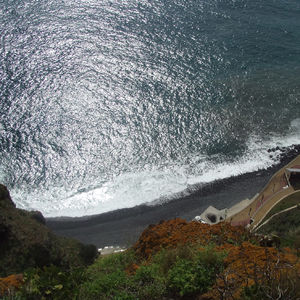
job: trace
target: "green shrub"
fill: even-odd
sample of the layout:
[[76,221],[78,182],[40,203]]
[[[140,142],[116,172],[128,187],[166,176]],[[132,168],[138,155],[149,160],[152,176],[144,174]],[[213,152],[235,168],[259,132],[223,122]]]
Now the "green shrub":
[[201,280],[198,275],[195,267],[191,261],[180,259],[173,267],[173,268],[169,270],[168,277],[168,286],[170,290],[176,292],[174,293],[179,293],[180,296],[185,296],[183,295],[191,294],[199,290],[199,285],[201,284]]
[[136,294],[139,299],[160,299],[166,292],[166,280],[163,274],[159,265],[154,263],[148,265],[144,265],[139,268],[138,269],[133,277],[133,282],[136,289]]
[[52,266],[41,268],[31,269],[24,273],[24,279],[25,283],[24,285],[18,294],[20,297],[24,297],[24,299],[73,299],[78,295],[80,283],[84,281],[84,272],[83,268],[74,269],[70,271],[62,271],[61,268],[51,265]]
[[76,269],[69,271],[61,271],[64,269],[54,266],[32,269],[25,274],[25,285],[19,293],[20,299],[99,299],[130,300],[153,300],[186,297],[191,297],[206,292],[214,282],[217,274],[221,271],[225,254],[213,251],[213,247],[208,247],[203,250],[199,250],[195,247],[180,246],[175,249],[163,250],[156,254],[151,261],[139,261],[135,256],[134,251],[128,251],[99,257],[91,266],[86,269]]
[[224,253],[220,253],[214,252],[209,246],[205,251],[201,251],[197,253],[196,257],[192,260],[182,258],[178,258],[175,264],[170,269],[168,273],[168,288],[169,292],[176,295],[185,296],[202,293],[206,292],[213,284],[215,280],[216,276],[220,271],[223,266]]
[[103,273],[99,273],[97,277],[92,280],[88,280],[81,286],[80,293],[80,299],[112,299],[120,297],[120,291],[125,293],[127,289],[127,285],[129,285],[128,279],[125,272],[120,270],[115,271],[107,274]]
[[134,262],[134,253],[131,251],[127,251],[122,253],[112,254],[104,257],[100,257],[93,265],[88,268],[86,272],[87,280],[81,285],[79,297],[81,299],[134,299],[131,292],[132,286],[132,279],[125,271],[128,266]]
[[242,295],[242,299],[245,300],[264,300],[265,298],[265,296],[261,286],[256,284],[254,285],[245,287]]
[[138,299],[134,296],[125,291],[116,291],[116,293],[114,297],[111,299],[116,300],[136,300]]
[[127,250],[127,251],[119,253],[115,253],[110,255],[104,256],[100,256],[94,263],[94,264],[89,267],[88,266],[87,272],[88,276],[92,279],[98,276],[98,272],[105,273],[113,272],[118,269],[123,270],[124,270],[131,264],[135,262],[135,255],[133,251],[129,250]]
[[181,246],[177,246],[177,248],[173,249],[163,249],[154,256],[152,261],[155,263],[159,265],[162,272],[166,277],[167,275],[169,270],[176,262],[179,258],[191,260],[194,260],[196,256],[197,250],[197,248],[186,245],[179,245]]
[[82,244],[80,247],[80,251],[79,254],[83,261],[86,265],[92,264],[95,259],[96,258],[98,254],[98,250],[97,250],[96,246],[91,244],[87,245]]

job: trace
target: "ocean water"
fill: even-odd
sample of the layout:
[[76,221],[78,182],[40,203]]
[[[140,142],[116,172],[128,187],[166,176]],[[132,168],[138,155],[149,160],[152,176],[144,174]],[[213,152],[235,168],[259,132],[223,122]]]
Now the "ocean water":
[[279,161],[277,151],[270,155],[267,150],[277,146],[289,147],[300,142],[300,2],[296,0],[172,0],[124,0],[54,0],[20,1],[5,0],[0,2],[0,182],[8,186],[18,207],[41,210],[47,216],[81,216],[105,212],[146,203],[150,204],[171,201],[180,192],[188,191],[192,186],[269,167]]

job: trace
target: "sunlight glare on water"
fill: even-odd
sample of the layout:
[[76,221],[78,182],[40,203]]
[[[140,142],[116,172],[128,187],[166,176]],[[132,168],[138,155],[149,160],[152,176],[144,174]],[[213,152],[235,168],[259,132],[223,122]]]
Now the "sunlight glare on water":
[[266,151],[275,145],[290,146],[299,142],[300,90],[297,79],[300,73],[300,43],[299,4],[292,1],[225,1],[109,1],[4,1],[0,6],[1,51],[0,56],[0,153],[1,157],[0,180],[9,187],[18,206],[28,209],[39,209],[47,216],[93,214],[146,203],[159,199],[170,199],[177,193],[185,190],[192,184],[199,184],[267,167],[278,161],[275,155],[272,160]]

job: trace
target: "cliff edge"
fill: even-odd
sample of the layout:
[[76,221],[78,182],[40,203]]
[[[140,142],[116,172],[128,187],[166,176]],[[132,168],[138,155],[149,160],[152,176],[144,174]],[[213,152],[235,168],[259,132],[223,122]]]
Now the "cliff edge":
[[93,245],[85,245],[73,239],[56,236],[45,224],[45,220],[42,214],[37,211],[30,212],[17,208],[11,198],[9,192],[5,186],[0,183],[0,276],[6,276],[13,273],[19,273],[30,267],[41,267],[51,265],[55,265],[67,269],[79,266],[87,265],[93,261],[97,254],[97,248]]

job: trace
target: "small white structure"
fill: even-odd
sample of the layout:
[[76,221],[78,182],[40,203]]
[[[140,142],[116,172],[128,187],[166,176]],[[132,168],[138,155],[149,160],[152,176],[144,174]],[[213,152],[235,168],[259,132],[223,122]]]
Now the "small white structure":
[[219,210],[212,206],[210,206],[199,216],[197,216],[193,219],[196,221],[209,224],[216,224],[220,222],[225,220],[226,216],[226,213],[227,209]]
[[200,216],[196,216],[193,220],[203,223],[212,224],[216,224],[227,219],[231,217],[242,210],[248,206],[257,198],[258,194],[257,193],[254,197],[249,200],[248,198],[241,201],[232,206],[232,207],[219,210],[212,206],[209,206]]

